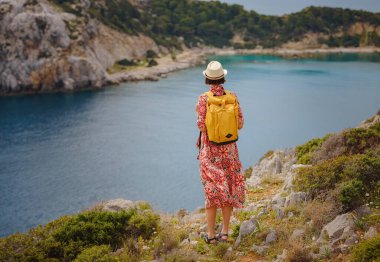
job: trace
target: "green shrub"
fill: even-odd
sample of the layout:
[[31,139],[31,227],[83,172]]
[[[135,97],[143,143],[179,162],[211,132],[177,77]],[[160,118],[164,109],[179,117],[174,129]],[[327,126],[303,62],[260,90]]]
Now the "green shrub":
[[345,154],[357,154],[366,152],[369,149],[371,149],[380,144],[380,122],[369,128],[355,128],[347,130],[343,132],[343,137],[344,135],[347,150]]
[[134,66],[138,64],[133,61],[126,59],[122,59],[120,60],[119,60],[115,63],[122,66]]
[[330,136],[321,146],[315,154],[314,158],[314,162],[320,162],[337,157],[337,156],[346,155],[363,154],[369,151],[379,148],[380,144],[380,122],[368,128],[356,128],[348,129],[344,131]]
[[251,177],[252,173],[252,167],[247,168],[244,172],[244,177],[245,179],[249,179]]
[[99,246],[93,246],[82,251],[74,261],[75,262],[91,262],[95,261],[100,262],[108,262],[112,260],[108,254],[112,251],[110,246],[106,245],[101,245]]
[[[352,208],[367,200],[372,201],[377,201],[379,197],[380,163],[379,152],[373,151],[363,154],[348,156],[342,156],[322,162],[313,166],[298,169],[295,180],[295,186],[297,190],[310,192],[312,199],[324,192],[338,188],[339,192],[339,198],[347,208]],[[366,200],[365,197],[366,193],[370,194]]]
[[94,246],[109,245],[115,249],[121,246],[125,238],[130,237],[136,238],[140,236],[144,238],[149,238],[158,224],[159,216],[155,214],[149,209],[142,210],[130,209],[131,210],[118,212],[98,211],[86,211],[79,214],[68,216],[64,216],[51,222],[44,226],[39,226],[30,230],[25,234],[17,233],[8,237],[0,239],[0,261],[46,261],[63,260],[70,261],[75,259],[78,255],[87,250],[84,256],[99,250],[90,248]]
[[155,214],[150,210],[144,210],[143,212],[139,213],[140,214],[135,213],[128,222],[128,224],[126,228],[126,231],[128,235],[136,237],[140,236],[146,239],[151,237],[158,225],[159,217],[159,215]]
[[146,58],[149,58],[147,59],[152,58],[158,58],[158,56],[156,52],[152,50],[149,49],[146,53]]
[[174,228],[172,224],[168,223],[170,224],[165,224],[161,225],[159,233],[156,239],[154,245],[155,253],[158,257],[161,254],[166,253],[172,250],[173,249],[177,248],[181,240],[181,236],[182,234],[180,230],[176,228]]
[[119,212],[100,211],[88,211],[74,216],[57,230],[53,235],[56,240],[65,244],[65,257],[74,258],[84,249],[92,245],[100,245],[104,244],[109,245],[114,248],[121,245],[123,237],[130,236],[136,237],[140,235],[145,238],[149,238],[157,226],[158,216],[149,210],[145,210],[140,213],[135,209],[131,209],[127,211],[123,210]]
[[151,67],[159,65],[158,64],[158,62],[156,60],[152,59],[148,59],[148,67]]
[[379,261],[380,259],[380,235],[379,233],[376,237],[369,239],[363,241],[353,248],[352,253],[352,260],[355,262],[369,262],[374,261],[372,262]]
[[62,244],[54,239],[51,234],[55,229],[60,227],[65,222],[71,218],[68,216],[63,216],[43,226],[38,226],[29,230],[27,233],[17,233],[4,238],[0,238],[0,261],[41,261],[49,259],[51,260],[64,258],[64,248]]
[[329,134],[322,138],[315,138],[309,141],[302,145],[296,147],[296,156],[299,164],[311,164],[315,153],[321,146],[323,142],[327,140],[331,135],[332,134]]
[[240,230],[240,224],[236,224],[233,228],[233,232],[231,236],[235,238],[237,238],[239,234]]
[[122,239],[122,235],[126,233],[126,226],[134,214],[134,212],[128,211],[130,212],[123,211],[119,212],[101,211],[88,211],[74,216],[60,227],[53,235],[56,240],[65,243],[69,243],[70,241],[81,242],[85,245],[89,245],[94,244],[98,245],[105,244],[109,244],[114,247],[120,244]]
[[339,200],[346,206],[350,208],[352,208],[356,206],[358,206],[365,203],[365,197],[364,199],[365,193],[364,186],[361,180],[354,179],[344,184],[340,191]]

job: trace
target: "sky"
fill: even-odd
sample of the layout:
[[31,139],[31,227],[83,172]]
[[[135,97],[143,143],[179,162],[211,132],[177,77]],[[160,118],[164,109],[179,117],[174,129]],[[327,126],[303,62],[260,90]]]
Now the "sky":
[[373,12],[380,12],[380,0],[219,0],[222,2],[230,3],[234,3],[242,5],[247,9],[254,10],[260,14],[273,15],[280,15],[287,14],[299,11],[308,6],[319,6],[340,7],[345,8],[365,10]]

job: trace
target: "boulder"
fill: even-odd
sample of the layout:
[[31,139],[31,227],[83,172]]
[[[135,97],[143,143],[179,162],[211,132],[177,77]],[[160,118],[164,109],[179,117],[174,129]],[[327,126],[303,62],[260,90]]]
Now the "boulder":
[[276,212],[276,219],[279,219],[277,220],[284,218],[285,214],[285,213],[284,209],[280,207],[275,206],[271,208]]
[[253,218],[249,219],[251,220],[247,220],[243,221],[240,227],[239,234],[235,243],[235,246],[239,246],[242,239],[243,238],[248,235],[252,233],[256,229],[257,225],[257,220]]
[[280,174],[282,171],[282,166],[281,157],[280,159],[279,155],[276,155],[275,159],[274,160],[275,164],[274,173],[276,174]]
[[291,239],[292,241],[303,237],[305,233],[305,230],[301,228],[302,229],[295,229],[290,237],[290,241]]
[[364,205],[360,205],[362,206],[357,207],[354,211],[356,215],[360,218],[367,215],[371,214],[371,210],[369,206]]
[[358,239],[357,235],[354,233],[345,240],[344,244],[350,246],[355,244],[356,242],[357,244]]
[[275,258],[274,262],[282,262],[286,261],[288,253],[287,249],[283,249],[282,253],[279,255],[277,255],[276,260]]
[[375,227],[373,226],[372,226],[365,232],[364,237],[364,239],[372,238],[376,236],[378,233]]
[[339,215],[332,221],[323,227],[321,234],[317,242],[322,242],[325,234],[326,234],[330,243],[333,244],[338,241],[342,239],[346,239],[353,234],[354,230],[353,232],[354,222],[352,216],[350,213],[344,213],[346,214]]
[[251,250],[260,255],[266,255],[269,248],[269,246],[265,245],[256,245],[254,244],[251,249]]
[[276,242],[277,240],[277,232],[274,230],[272,228],[266,237],[265,243],[268,244],[273,243],[271,242]]
[[285,202],[285,206],[294,205],[296,205],[305,201],[306,201],[306,196],[307,196],[306,192],[291,192],[289,196],[287,197]]
[[272,202],[270,202],[274,205],[280,206],[281,207],[285,205],[286,198],[282,196],[279,194],[275,195],[272,199]]
[[187,210],[182,208],[183,209],[179,209],[176,213],[176,216],[181,219],[182,218],[186,215],[190,214],[189,213]]

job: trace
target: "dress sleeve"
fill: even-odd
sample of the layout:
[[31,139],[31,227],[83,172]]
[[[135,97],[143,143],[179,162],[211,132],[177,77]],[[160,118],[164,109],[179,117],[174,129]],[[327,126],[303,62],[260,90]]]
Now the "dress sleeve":
[[206,129],[205,121],[206,115],[206,99],[207,99],[205,95],[201,95],[196,106],[197,116],[197,125],[200,130],[203,131]]
[[244,118],[242,110],[238,99],[235,93],[236,100],[237,98],[238,106],[238,129],[242,129],[244,125]]

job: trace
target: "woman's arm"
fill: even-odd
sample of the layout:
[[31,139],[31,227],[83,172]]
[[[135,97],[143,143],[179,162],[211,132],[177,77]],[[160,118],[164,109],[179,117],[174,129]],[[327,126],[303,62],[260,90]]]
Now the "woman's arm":
[[240,104],[236,95],[235,94],[238,104],[238,129],[242,129],[244,125],[244,118],[242,110],[240,106]]
[[207,99],[205,95],[201,95],[196,106],[197,118],[197,125],[200,131],[205,132],[206,132],[206,124],[205,126],[206,112],[207,108],[206,107],[206,99]]

